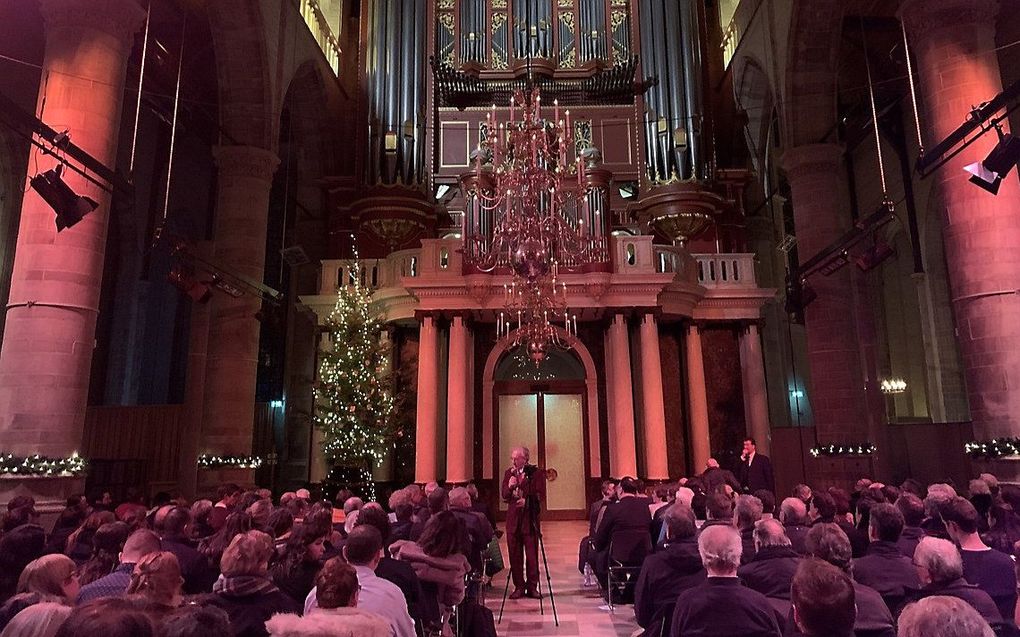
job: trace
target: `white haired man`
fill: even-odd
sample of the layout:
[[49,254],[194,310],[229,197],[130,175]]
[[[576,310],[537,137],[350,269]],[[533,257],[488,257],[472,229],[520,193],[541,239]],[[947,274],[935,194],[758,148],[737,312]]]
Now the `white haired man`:
[[939,596],[955,597],[968,603],[994,628],[1003,626],[1004,621],[995,603],[987,593],[964,579],[964,571],[962,559],[957,548],[952,542],[938,538],[926,537],[920,541],[914,554],[913,561],[923,588],[920,593],[920,597]]
[[705,528],[698,537],[699,554],[708,576],[702,584],[684,591],[678,598],[672,619],[670,636],[695,635],[710,637],[780,637],[782,620],[764,595],[743,586],[737,576],[741,553],[741,540],[736,528],[718,525]]
[[[537,466],[529,464],[530,454],[526,447],[517,447],[512,450],[511,457],[512,465],[505,471],[501,484],[501,496],[508,504],[506,520],[506,536],[514,590],[509,598],[518,599],[522,597],[539,598],[538,585],[539,576],[538,557],[538,544],[540,503],[545,497],[545,474]],[[525,574],[525,559],[527,568]]]

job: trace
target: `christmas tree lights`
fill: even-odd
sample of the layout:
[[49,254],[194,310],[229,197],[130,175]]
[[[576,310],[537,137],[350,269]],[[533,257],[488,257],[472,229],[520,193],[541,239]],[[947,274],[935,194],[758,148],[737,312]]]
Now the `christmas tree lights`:
[[380,340],[385,326],[371,309],[372,293],[361,281],[362,267],[355,249],[353,281],[339,288],[336,304],[325,325],[326,336],[321,348],[317,383],[314,423],[323,433],[322,449],[328,461],[334,466],[367,468],[382,461],[386,449],[391,447],[396,434],[396,403],[390,380],[388,347]]

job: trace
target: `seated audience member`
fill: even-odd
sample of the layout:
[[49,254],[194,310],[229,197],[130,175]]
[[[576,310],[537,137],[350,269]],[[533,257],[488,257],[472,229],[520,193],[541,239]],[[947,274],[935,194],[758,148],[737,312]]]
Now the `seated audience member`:
[[740,533],[742,541],[742,563],[746,564],[753,559],[755,552],[755,544],[753,535],[755,524],[762,518],[762,504],[756,497],[749,495],[738,495],[734,504],[733,523]]
[[125,523],[118,521],[102,525],[97,531],[93,539],[93,552],[90,558],[79,570],[79,583],[83,586],[109,574],[115,569],[118,563],[118,557],[121,552],[129,534],[128,527]]
[[324,529],[317,525],[305,523],[300,525],[291,533],[282,553],[278,555],[278,560],[271,570],[271,577],[276,586],[298,603],[302,603],[314,585],[315,578],[321,566],[325,550],[324,545],[325,540]]
[[808,558],[801,563],[793,578],[791,588],[791,599],[794,621],[798,630],[807,637],[853,637],[856,614],[855,591],[850,577],[842,570],[826,562],[813,558]]
[[762,519],[770,519],[774,517],[776,503],[775,496],[772,492],[766,489],[758,489],[753,494],[762,504]]
[[247,507],[244,511],[252,518],[252,528],[258,530],[264,530],[267,528],[269,519],[273,512],[274,508],[270,500],[263,499],[259,499]]
[[206,557],[213,568],[219,565],[223,554],[225,550],[236,536],[252,530],[250,516],[244,512],[236,511],[228,514],[225,520],[218,529],[212,535],[205,538],[198,544],[198,551]]
[[[39,522],[39,515],[35,510],[33,505],[26,505],[10,509],[4,513],[0,527],[3,534],[21,526],[31,524],[36,526]],[[59,546],[66,545],[66,535],[63,540],[57,540]],[[62,552],[56,549],[49,552]]]
[[258,637],[267,635],[264,624],[275,613],[301,613],[301,605],[279,589],[268,576],[268,563],[273,551],[272,541],[267,534],[260,531],[250,531],[235,536],[221,557],[220,566],[221,575],[213,585],[213,594],[203,597],[201,601],[221,608],[228,614],[235,637]]
[[465,595],[464,577],[470,570],[470,566],[465,556],[460,552],[461,542],[461,527],[457,519],[448,510],[431,515],[418,543],[405,541],[394,543],[390,548],[391,553],[399,560],[409,562],[422,583],[430,582],[436,586],[440,606],[448,608],[460,603]]
[[214,532],[220,530],[226,522],[229,514],[234,511],[240,500],[243,495],[243,491],[240,486],[230,483],[226,483],[217,488],[217,501],[214,505],[208,519],[208,523],[210,527]]
[[[389,624],[395,637],[414,637],[415,632],[414,624],[408,612],[406,601],[400,589],[393,583],[377,576],[375,570],[382,557],[382,539],[377,529],[367,524],[353,528],[343,549],[343,556],[356,570],[360,587],[358,602],[360,608],[383,617]],[[314,613],[318,606],[317,589],[313,588],[305,602],[305,614]]]
[[146,555],[159,551],[161,547],[159,538],[151,531],[144,529],[140,529],[131,534],[128,538],[120,555],[120,564],[109,574],[81,587],[77,600],[79,605],[99,598],[119,596],[123,596],[131,580],[131,575],[136,564]]
[[846,533],[851,543],[853,557],[860,557],[865,554],[868,543],[867,535],[856,528],[853,523],[848,520],[847,515],[839,515],[835,497],[829,491],[814,492],[809,510],[809,515],[812,524],[835,523]]
[[487,519],[482,515],[471,510],[471,500],[466,488],[458,487],[451,490],[449,494],[449,510],[461,524],[466,532],[461,552],[466,556],[474,571],[482,572],[482,555],[495,535]]
[[158,509],[154,517],[154,530],[160,538],[162,549],[171,553],[176,557],[184,579],[184,594],[195,594],[208,592],[216,578],[216,573],[206,556],[199,552],[192,544],[188,537],[188,528],[191,523],[191,512],[187,507],[168,505]]
[[925,515],[924,505],[920,498],[910,492],[903,492],[895,502],[895,505],[902,515],[904,520],[904,528],[896,545],[905,556],[912,558],[917,545],[922,538],[926,536],[925,531],[921,528]]
[[4,534],[0,541],[0,603],[4,603],[17,592],[19,576],[28,564],[42,555],[45,547],[45,533],[42,527],[34,524],[24,524]]
[[591,552],[594,542],[595,534],[602,521],[609,506],[616,498],[617,480],[610,479],[601,482],[601,497],[590,505],[588,517],[589,525],[589,533],[580,541],[579,550],[578,568],[581,573],[585,573],[584,565],[593,563],[594,557]]
[[[870,587],[853,581],[857,611],[854,627],[855,634],[876,637],[895,637],[895,630],[892,615],[879,593]],[[806,539],[806,545],[809,555],[823,560],[850,574],[852,555],[852,549],[846,533],[836,524],[818,524],[811,528]]]
[[655,486],[651,494],[651,501],[648,506],[652,518],[654,519],[656,512],[669,505],[670,494],[670,490],[669,486],[664,484]]
[[949,596],[958,598],[970,604],[993,628],[1004,625],[1004,619],[992,598],[977,586],[969,583],[963,578],[964,570],[963,563],[957,547],[950,541],[932,537],[926,537],[919,543],[914,555],[913,561],[917,569],[922,588],[918,595],[921,598],[933,596]]
[[211,514],[214,506],[212,502],[206,499],[202,499],[194,502],[191,506],[190,511],[192,522],[189,531],[190,539],[197,541],[201,540],[213,534],[214,531],[209,524],[209,517]]
[[72,607],[68,605],[54,602],[40,602],[27,607],[16,614],[4,627],[0,637],[53,637],[72,612]]
[[276,508],[268,519],[265,531],[268,534],[274,539],[274,545],[278,551],[282,551],[283,548],[290,536],[294,526],[292,514],[284,508]]
[[54,524],[47,540],[47,552],[63,553],[67,546],[67,540],[70,535],[79,528],[86,519],[90,512],[88,500],[81,494],[73,494],[67,498],[66,504]]
[[416,520],[412,526],[410,533],[410,538],[413,542],[418,540],[431,516],[448,510],[449,506],[447,489],[437,486],[429,491],[427,485],[426,507],[418,510]]
[[[788,602],[790,598],[790,586],[800,560],[800,555],[793,550],[781,524],[775,519],[758,521],[753,531],[753,539],[755,547],[755,554],[752,560],[740,567],[738,574],[744,585],[763,594],[771,599]],[[781,604],[773,604],[785,617],[789,609],[783,609]]]
[[734,503],[731,497],[720,491],[708,493],[705,504],[706,522],[702,525],[702,529],[712,526],[728,526],[733,527],[734,520],[733,509]]
[[58,630],[55,637],[155,637],[157,633],[156,627],[149,615],[134,602],[123,598],[104,598],[76,607],[70,614]]
[[[636,479],[629,477],[622,478],[617,488],[618,500],[608,506],[594,537],[593,545],[596,552],[593,568],[600,581],[605,581],[610,557],[610,547],[615,543],[615,549],[618,555],[621,549],[631,553],[629,547],[633,545],[642,558],[649,551],[651,542],[648,535],[651,518],[645,498],[637,498],[638,486]],[[620,543],[627,543],[627,547],[622,547]],[[636,566],[640,564],[628,564],[628,566]]]
[[421,607],[423,595],[420,581],[413,568],[409,563],[394,559],[388,553],[389,538],[391,526],[387,514],[379,507],[365,507],[360,513],[355,527],[366,525],[372,526],[378,530],[382,539],[384,547],[383,555],[375,569],[376,575],[397,585],[403,594],[411,617],[419,627],[423,618]]
[[181,604],[183,579],[179,563],[175,555],[168,551],[159,551],[145,556],[136,563],[126,593],[136,596],[147,603],[150,611],[161,616],[167,614]]
[[812,489],[807,484],[796,484],[791,493],[792,497],[800,499],[809,509],[813,498]]
[[43,601],[57,601],[70,605],[74,604],[78,596],[80,588],[78,581],[77,566],[71,559],[66,556],[57,554],[49,554],[41,557],[29,563],[19,575],[17,592],[20,594],[33,593],[49,599]]
[[892,613],[897,614],[909,595],[921,587],[917,572],[910,558],[904,556],[897,545],[904,523],[900,510],[893,505],[884,503],[873,506],[870,513],[869,530],[870,543],[865,556],[853,560],[853,575],[855,580],[873,588],[880,593]]
[[701,532],[698,538],[699,553],[707,573],[707,579],[702,583],[681,593],[677,599],[670,630],[672,637],[695,635],[706,637],[778,637],[781,633],[781,620],[764,595],[743,586],[736,575],[740,563],[741,543],[738,532],[732,526],[711,526]]
[[897,637],[994,637],[994,631],[975,609],[961,599],[947,596],[932,596],[920,600],[907,606],[898,619],[899,632]]
[[159,637],[228,637],[232,635],[229,617],[225,611],[214,606],[205,606],[193,604],[187,604],[176,609],[160,620]]
[[936,483],[929,486],[923,502],[925,510],[925,518],[921,525],[927,536],[950,540],[941,513],[941,507],[950,503],[957,495],[956,491],[950,485],[943,483]]
[[140,489],[133,487],[128,487],[124,500],[114,510],[117,520],[131,524],[140,514],[144,517],[148,510],[145,502],[145,498]]
[[360,586],[357,571],[338,556],[327,561],[316,577],[315,584],[318,605],[316,609],[302,617],[290,614],[278,614],[265,623],[269,634],[275,637],[333,636],[338,637],[389,637],[394,633],[388,621],[377,614],[358,608]]
[[411,502],[411,497],[406,489],[402,489],[394,492],[391,496],[388,503],[390,508],[394,513],[395,520],[392,525],[390,535],[390,541],[405,540],[409,540],[411,527],[413,526],[413,506]]
[[963,575],[966,580],[984,590],[995,602],[1003,618],[1008,620],[1013,617],[1017,601],[1017,580],[1014,563],[1010,556],[990,548],[981,539],[978,532],[978,514],[973,504],[964,498],[957,497],[941,508],[948,535],[959,547],[964,570]]
[[480,498],[480,494],[477,487],[474,483],[468,483],[465,487],[468,492],[472,502],[471,509],[477,513],[481,513],[489,523],[492,528],[496,529],[496,522],[491,507],[488,502]]
[[809,529],[807,525],[807,508],[800,499],[791,497],[783,500],[780,506],[780,513],[779,518],[784,528],[785,533],[790,540],[793,550],[802,555],[806,554],[806,539]]
[[988,512],[988,530],[981,535],[981,539],[991,548],[1007,554],[1012,554],[1015,543],[1020,540],[1020,517],[1010,508],[1006,504],[993,503]]
[[72,558],[78,566],[85,563],[90,557],[92,553],[92,541],[96,532],[102,525],[116,521],[114,514],[108,511],[98,511],[90,514],[80,526],[67,539],[66,549],[60,551]]
[[638,625],[649,629],[653,619],[664,607],[672,604],[680,593],[701,583],[706,575],[698,549],[694,514],[688,505],[674,504],[667,508],[663,517],[666,536],[662,549],[645,558],[635,588],[634,610]]

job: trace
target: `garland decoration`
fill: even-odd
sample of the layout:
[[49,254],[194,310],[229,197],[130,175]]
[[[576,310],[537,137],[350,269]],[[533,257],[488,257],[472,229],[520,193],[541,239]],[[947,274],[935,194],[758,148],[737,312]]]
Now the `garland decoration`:
[[87,461],[75,452],[66,458],[55,458],[43,456],[37,454],[25,457],[20,457],[13,454],[0,454],[0,474],[4,475],[33,476],[76,476],[83,475],[87,468]]
[[866,456],[874,454],[877,450],[876,446],[868,441],[864,443],[848,444],[845,445],[841,444],[820,445],[811,448],[810,452],[813,458],[817,458],[821,456],[828,457],[861,456]]
[[217,469],[221,468],[236,469],[259,469],[262,465],[264,461],[262,457],[256,456],[221,455],[209,454],[203,454],[197,458],[197,466],[202,469]]
[[971,457],[975,459],[993,459],[1011,456],[1020,455],[1020,438],[1016,437],[1005,437],[982,441],[972,441],[965,443],[964,448],[966,453]]

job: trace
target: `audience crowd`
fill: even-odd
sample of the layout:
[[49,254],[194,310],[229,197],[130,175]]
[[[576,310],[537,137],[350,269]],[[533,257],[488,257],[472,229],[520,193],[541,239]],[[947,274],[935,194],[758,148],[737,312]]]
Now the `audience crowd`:
[[[0,637],[166,636],[339,636],[494,635],[492,615],[479,600],[486,581],[501,565],[493,514],[472,485],[449,489],[433,483],[396,490],[384,505],[341,491],[332,502],[313,500],[307,490],[285,493],[275,502],[270,491],[223,484],[214,500],[186,503],[160,493],[148,503],[133,493],[123,502],[73,495],[48,532],[40,524],[32,498],[16,497],[8,503],[0,535]],[[613,612],[632,612],[646,635],[745,637],[975,637],[1020,635],[1017,629],[1017,578],[1013,551],[1020,551],[1020,489],[984,473],[964,489],[944,482],[925,486],[909,479],[897,488],[861,479],[852,491],[798,485],[782,500],[766,489],[749,490],[712,461],[703,475],[648,489],[635,477],[604,481],[600,499],[589,508],[589,535],[581,541],[579,567],[588,583],[599,586]]]
[[189,505],[161,492],[148,504],[135,493],[115,506],[109,494],[90,500],[80,495],[71,496],[49,532],[41,526],[31,497],[15,497],[8,503],[0,537],[0,632],[3,637],[148,637],[219,637],[336,635],[349,637],[451,635],[456,625],[461,634],[494,635],[491,612],[478,602],[482,582],[499,561],[484,558],[498,549],[491,513],[473,485],[446,490],[431,482],[423,489],[416,484],[392,493],[386,505],[364,501],[343,489],[332,502],[314,501],[307,490],[284,493],[276,503],[266,489],[245,490],[231,483],[219,487],[216,501],[200,500]]
[[589,536],[581,540],[579,566],[588,584],[597,583],[612,610],[622,603],[633,603],[634,614],[645,635],[742,637],[815,636],[838,637],[967,637],[1018,635],[1016,554],[1020,556],[1020,486],[1000,484],[994,475],[982,474],[963,490],[945,482],[925,486],[911,479],[896,487],[861,479],[851,492],[834,486],[820,491],[800,483],[776,506],[777,498],[769,490],[750,491],[712,460],[702,475],[646,490],[641,481],[631,477],[603,482],[601,498],[590,507]]

